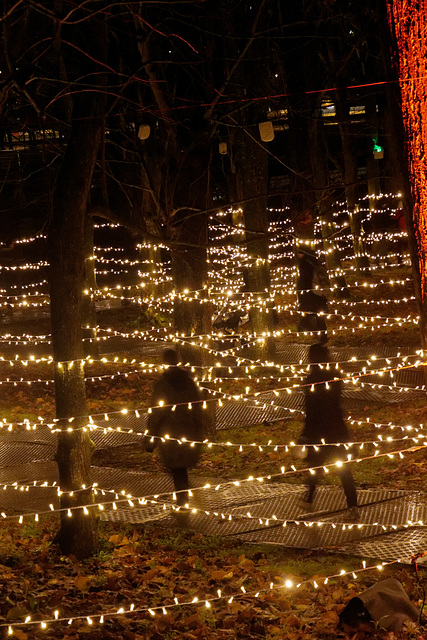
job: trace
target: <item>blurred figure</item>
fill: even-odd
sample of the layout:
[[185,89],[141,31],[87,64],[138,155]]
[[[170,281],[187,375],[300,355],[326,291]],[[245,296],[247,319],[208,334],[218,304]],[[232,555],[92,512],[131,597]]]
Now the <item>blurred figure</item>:
[[[151,402],[152,410],[148,417],[148,428],[150,436],[159,436],[152,441],[146,442],[146,451],[152,451],[158,446],[161,461],[172,476],[177,499],[177,503],[180,507],[188,502],[188,469],[196,466],[200,456],[202,445],[196,444],[192,446],[191,442],[204,440],[204,425],[202,415],[202,406],[200,394],[197,386],[188,372],[178,366],[178,357],[176,351],[172,349],[166,349],[163,354],[163,364],[168,366],[154,386]],[[185,438],[189,443],[180,443],[175,440],[160,440],[167,435],[171,438],[180,439]]]
[[327,339],[326,323],[323,317],[318,315],[320,311],[326,313],[329,305],[326,297],[313,291],[316,279],[324,279],[323,268],[316,257],[313,250],[306,248],[298,247],[297,255],[298,261],[298,273],[297,286],[299,310],[304,313],[300,319],[298,326],[298,331],[314,331],[321,332],[319,338],[322,343],[326,343]]
[[[327,443],[345,443],[350,441],[350,435],[344,419],[341,406],[342,380],[334,380],[335,368],[326,367],[331,362],[327,347],[319,343],[311,345],[309,352],[310,372],[304,381],[305,401],[305,424],[298,442],[300,444],[314,445],[321,444],[316,448],[308,445],[307,464],[310,468],[318,467],[313,475],[309,474],[307,484],[307,492],[302,506],[311,509],[317,485],[324,473],[322,467],[327,463],[345,459],[348,452],[344,446],[326,445],[321,445],[322,440]],[[347,501],[348,509],[345,517],[350,520],[358,520],[357,496],[355,483],[348,462],[341,467],[339,474]]]

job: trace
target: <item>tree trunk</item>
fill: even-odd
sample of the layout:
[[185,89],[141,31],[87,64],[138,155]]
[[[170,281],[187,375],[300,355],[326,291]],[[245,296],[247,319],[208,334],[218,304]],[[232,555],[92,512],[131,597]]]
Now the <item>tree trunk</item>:
[[339,127],[341,138],[343,158],[343,174],[350,227],[352,235],[356,270],[361,274],[369,272],[369,260],[366,252],[365,241],[365,234],[362,225],[360,210],[356,202],[357,167],[355,150],[351,142],[351,133],[349,126],[348,106],[342,90],[336,90],[336,108]]
[[[273,309],[269,301],[270,293],[270,280],[267,200],[268,170],[267,155],[263,145],[243,131],[241,135],[238,151],[239,155],[238,174],[239,189],[243,199],[247,200],[243,206],[245,233],[249,263],[247,274],[247,284],[251,297],[249,301],[251,305],[249,312],[250,327],[253,334],[257,335],[257,343],[252,349],[254,357],[263,360],[272,360],[275,355]],[[268,332],[268,337],[262,337],[264,332]]]
[[[211,334],[213,307],[210,302],[206,300],[208,294],[207,285],[207,214],[202,212],[195,215],[191,214],[184,220],[179,229],[180,243],[172,245],[172,267],[176,296],[174,300],[174,328],[177,336],[182,335],[184,339],[176,345],[182,362],[200,366],[212,365],[215,359],[213,354],[208,348],[202,347],[205,341],[203,337]],[[202,397],[207,401],[203,414],[205,435],[211,439],[215,439],[216,425],[216,400],[205,390]],[[209,342],[208,346],[213,347]]]
[[[210,305],[204,301],[207,296],[207,225],[206,214],[200,213],[195,215],[190,213],[189,217],[182,223],[179,229],[179,240],[172,245],[172,268],[176,294],[174,301],[174,326],[176,333],[181,334],[187,337],[205,335],[211,332],[211,319],[212,309],[207,309]],[[195,353],[193,350],[192,364],[201,364],[204,359],[201,352],[197,358],[198,362],[194,361]],[[184,344],[180,350],[185,351]]]
[[335,241],[336,226],[333,217],[333,212],[329,210],[329,205],[327,211],[322,211],[322,207],[323,201],[318,204],[319,214],[321,218],[321,231],[325,256],[325,260],[328,274],[337,292],[338,298],[347,298],[351,296],[350,290],[348,289],[339,254],[339,250]]
[[182,356],[193,364],[200,365],[212,364],[214,357],[207,349],[191,346],[200,344],[199,340],[188,339],[189,336],[205,336],[211,333],[213,307],[207,300],[208,294],[207,284],[208,272],[208,216],[206,212],[211,206],[210,179],[210,164],[211,142],[208,134],[199,132],[198,137],[188,149],[179,168],[179,181],[176,185],[173,195],[175,204],[182,207],[177,213],[172,231],[173,236],[171,244],[172,260],[172,270],[176,294],[174,301],[174,326],[176,333],[187,337],[184,343],[179,346]]
[[82,303],[82,318],[84,355],[88,355],[98,359],[99,353],[97,338],[97,322],[95,302],[95,291],[97,287],[95,272],[94,247],[94,228],[92,215],[88,214],[85,215],[84,228],[84,248],[85,252],[84,271],[84,292]]
[[58,425],[63,431],[58,437],[56,460],[58,464],[61,492],[61,508],[72,511],[61,511],[61,525],[57,540],[63,552],[83,559],[96,551],[98,543],[96,513],[91,507],[86,515],[84,508],[75,508],[92,503],[91,489],[81,490],[82,486],[91,487],[90,468],[92,445],[89,434],[81,430],[87,422],[87,413],[85,387],[81,322],[82,318],[82,293],[84,286],[85,266],[85,216],[91,180],[100,138],[101,122],[91,118],[80,119],[76,118],[72,124],[70,137],[57,179],[53,196],[53,214],[48,236],[50,259],[50,297],[53,352],[55,363],[55,396]]
[[322,99],[322,93],[315,97],[314,116],[308,128],[310,153],[313,181],[316,191],[317,208],[321,225],[321,230],[326,266],[329,277],[336,289],[339,297],[347,297],[349,293],[339,255],[339,251],[334,240],[336,228],[333,218],[332,203],[332,191],[329,184],[329,172],[327,160],[327,151],[322,129],[323,125],[320,108]]
[[[413,6],[402,0],[388,0],[387,5],[393,55],[399,78],[401,105],[405,138],[405,150],[407,154],[410,189],[410,193],[405,194],[404,206],[407,219],[408,241],[411,255],[415,294],[419,306],[421,342],[423,347],[427,347],[427,93],[425,79],[425,61],[427,57],[427,41],[425,35],[427,28],[427,0],[422,0]],[[408,206],[409,197],[412,201],[412,207]]]

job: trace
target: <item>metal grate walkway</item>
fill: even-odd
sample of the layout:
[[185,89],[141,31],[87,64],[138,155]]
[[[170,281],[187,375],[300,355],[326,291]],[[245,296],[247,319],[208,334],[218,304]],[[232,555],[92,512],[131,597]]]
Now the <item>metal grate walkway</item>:
[[[422,493],[380,489],[358,490],[360,525],[342,524],[346,505],[342,488],[333,486],[319,486],[315,501],[315,512],[308,514],[300,510],[299,500],[304,493],[304,485],[255,482],[248,484],[222,486],[216,491],[214,482],[211,489],[193,489],[192,503],[201,511],[189,514],[187,526],[192,530],[212,535],[231,536],[249,542],[282,545],[286,547],[304,549],[328,549],[333,552],[346,553],[388,561],[398,559],[402,562],[410,562],[412,556],[425,550],[427,546],[427,531],[425,526],[407,526],[408,522],[426,522],[427,514],[426,495]],[[170,505],[171,495],[164,495],[165,507],[160,494],[173,491],[171,479],[167,475],[93,467],[93,479],[100,487],[96,500],[104,504],[104,510],[100,513],[101,519],[108,521],[140,523],[160,521],[166,526],[176,526],[177,520]],[[10,487],[0,493],[0,508],[22,513],[48,510],[51,503],[60,506],[55,489],[46,487],[31,487],[25,491]],[[51,483],[58,480],[56,463],[43,461],[0,470],[0,482],[6,483],[20,477],[23,483],[41,479]],[[136,497],[159,495],[158,503],[139,506]],[[207,480],[194,474],[192,485],[199,486],[206,484]],[[273,514],[280,520],[300,520],[299,524],[275,522],[271,519]],[[134,507],[130,506],[125,496],[132,495]],[[259,519],[270,518],[268,525],[260,524]],[[384,532],[384,524],[396,527]],[[116,503],[117,509],[112,509],[112,500]],[[247,519],[248,511],[254,519]]]
[[[423,525],[405,528],[408,522],[427,522],[426,496],[422,493],[376,489],[358,490],[362,526],[332,526],[326,522],[342,522],[345,500],[341,487],[320,486],[315,501],[316,512],[309,515],[301,512],[297,502],[305,490],[302,485],[279,483],[257,483],[194,491],[194,502],[201,511],[217,512],[218,516],[197,513],[189,515],[189,526],[196,531],[224,536],[234,536],[249,542],[276,544],[294,548],[325,549],[387,560],[399,559],[408,561],[412,555],[424,551],[427,546],[427,532]],[[173,491],[171,479],[166,475],[116,469],[93,467],[93,479],[106,493],[98,492],[97,500],[107,503],[101,517],[106,520],[144,523],[158,519],[166,525],[177,524],[171,507],[150,503],[132,508],[121,492],[139,497]],[[56,436],[46,427],[39,427],[36,431],[0,431],[0,483],[6,484],[18,481],[23,484],[37,481],[58,482],[57,468],[53,460],[56,449]],[[246,402],[226,401],[216,412],[217,430],[301,416],[304,402],[302,391],[294,390],[292,394],[267,392],[258,395],[254,401]],[[103,430],[91,432],[97,449],[139,443],[146,424],[146,416],[137,417],[133,414],[112,416],[108,422],[97,422]],[[22,492],[19,487],[9,487],[0,492],[0,509],[22,513],[49,510],[49,503],[58,504],[55,488],[31,487]],[[397,389],[378,389],[368,385],[355,387],[351,385],[344,390],[343,399],[346,408],[360,402],[389,403],[402,401],[402,392]],[[306,361],[308,345],[278,344],[278,361],[295,364]],[[349,361],[352,357],[365,358],[372,356],[371,349],[360,348],[331,348],[334,359]],[[145,343],[137,348],[155,357],[161,353],[164,344]],[[300,524],[289,523],[285,528],[279,523],[260,524],[259,519],[271,518],[272,514],[280,519],[301,520]],[[386,346],[376,350],[377,360],[397,356],[396,349]],[[419,383],[420,370],[412,368],[400,373],[412,376],[412,387]],[[194,473],[193,486],[205,484],[206,480]],[[400,349],[401,356],[415,354],[415,349]],[[386,531],[376,522],[394,525],[395,529]],[[425,392],[413,389],[410,393],[425,398]],[[132,429],[133,433],[117,432],[117,427],[123,430]],[[255,517],[252,521],[245,517],[248,511]],[[116,500],[117,510],[111,508],[112,499]],[[320,527],[310,522],[327,521]]]

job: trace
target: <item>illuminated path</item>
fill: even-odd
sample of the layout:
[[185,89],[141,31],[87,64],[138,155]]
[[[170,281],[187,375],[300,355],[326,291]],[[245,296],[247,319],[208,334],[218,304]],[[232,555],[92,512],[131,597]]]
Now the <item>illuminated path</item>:
[[[309,514],[302,512],[298,504],[304,492],[304,485],[279,482],[222,487],[218,490],[210,489],[194,490],[193,504],[201,511],[183,518],[186,528],[210,535],[237,537],[243,541],[279,545],[299,549],[327,549],[333,552],[391,561],[398,558],[403,562],[411,563],[411,556],[424,551],[427,546],[427,526],[407,526],[408,522],[427,521],[427,508],[426,495],[422,493],[377,488],[358,490],[360,520],[358,524],[343,524],[346,503],[341,487],[319,485],[315,501],[315,511]],[[93,467],[93,480],[106,489],[110,487],[116,490],[123,487],[134,496],[172,491],[171,479],[167,475]],[[99,514],[104,521],[140,523],[156,521],[166,528],[183,525],[182,520],[172,513],[172,507],[163,508],[163,503],[131,507],[118,501],[118,510],[107,508]],[[59,504],[54,489],[36,487],[24,493],[11,489],[1,492],[1,507],[21,513],[45,510],[48,503]],[[15,480],[17,473],[29,482],[36,475],[51,482],[57,479],[56,463],[43,461],[0,470],[0,482]],[[192,484],[205,484],[206,478],[197,478],[196,471],[192,476]],[[223,515],[231,520],[212,515],[213,511]],[[272,513],[278,518],[278,523],[271,520]],[[285,528],[281,520],[296,521],[287,523]],[[270,518],[269,525],[265,525],[265,518]],[[98,500],[112,500],[107,496]],[[248,511],[254,519],[247,519]],[[316,522],[324,521],[320,528]],[[170,500],[170,496],[164,496],[164,500]]]

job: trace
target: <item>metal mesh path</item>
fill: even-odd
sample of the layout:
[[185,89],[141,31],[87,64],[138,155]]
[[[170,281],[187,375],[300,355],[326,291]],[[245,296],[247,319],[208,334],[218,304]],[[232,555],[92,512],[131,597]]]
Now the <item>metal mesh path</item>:
[[[346,505],[344,495],[340,487],[322,486],[317,490],[314,513],[301,512],[299,501],[304,492],[303,485],[283,483],[262,483],[256,482],[224,485],[216,490],[214,482],[210,489],[193,489],[192,501],[199,513],[189,515],[186,525],[192,530],[212,535],[236,537],[247,542],[273,544],[302,549],[328,549],[334,552],[347,553],[389,561],[396,559],[409,562],[412,555],[425,551],[427,544],[427,532],[424,526],[407,527],[408,522],[425,522],[427,517],[426,495],[422,493],[380,489],[358,490],[361,526],[342,524]],[[173,489],[170,477],[163,474],[93,467],[93,481],[98,483],[96,501],[105,505],[99,516],[106,521],[142,523],[161,521],[166,526],[176,526],[178,520],[172,511],[170,493]],[[10,487],[0,493],[0,508],[20,513],[49,510],[49,504],[59,505],[55,488],[35,486],[22,491],[18,488]],[[18,476],[29,485],[33,480],[42,479],[51,484],[58,481],[56,464],[52,462],[38,462],[0,470],[0,483],[12,482]],[[192,475],[193,486],[203,486],[208,480]],[[290,522],[285,525],[272,519],[273,514],[280,520],[300,520],[299,524]],[[137,497],[152,496],[144,506],[138,504]],[[393,525],[394,529],[383,530],[383,525]]]
[[[423,525],[406,528],[408,522],[426,522],[425,494],[381,489],[358,490],[362,526],[332,526],[326,522],[341,522],[346,501],[341,489],[329,486],[319,487],[316,497],[316,512],[309,515],[302,513],[297,504],[304,487],[295,484],[254,482],[195,491],[194,502],[201,511],[189,516],[189,527],[204,533],[238,537],[249,542],[277,544],[294,548],[327,549],[386,560],[407,559],[414,554],[424,551],[427,545],[427,533]],[[127,496],[145,496],[170,492],[174,489],[168,475],[97,467],[93,467],[93,481],[99,485],[97,500],[106,504],[100,516],[105,520],[141,523],[159,520],[168,525],[176,523],[168,495],[157,503],[150,501],[143,506]],[[32,483],[36,481],[58,482],[57,468],[53,460],[56,449],[56,436],[46,427],[39,426],[35,431],[0,431],[0,483]],[[295,389],[291,394],[266,392],[247,402],[226,400],[216,413],[217,429],[263,423],[301,415],[303,408],[303,393]],[[118,414],[97,423],[101,429],[90,434],[98,449],[140,443],[147,416],[125,415]],[[35,486],[22,489],[16,485],[0,491],[0,508],[20,513],[49,510],[49,504],[59,504],[55,488]],[[362,402],[384,403],[402,401],[402,391],[398,389],[376,389],[369,385],[354,387],[350,385],[343,393],[344,405]],[[308,345],[278,344],[278,361],[295,364],[306,361]],[[348,361],[353,357],[366,358],[372,355],[370,348],[331,348],[334,359]],[[271,518],[272,514],[280,519],[301,520],[300,524],[289,523],[285,528],[279,523],[260,524],[260,519]],[[385,346],[375,351],[377,359],[397,356],[396,348]],[[150,343],[139,347],[143,351],[148,347],[152,356],[160,355],[163,345]],[[409,369],[413,387],[419,380],[420,370]],[[414,349],[400,349],[400,356],[413,355]],[[193,485],[198,486],[204,483],[196,474],[193,478]],[[392,525],[397,528],[384,531],[382,524]],[[426,396],[423,391],[413,390],[408,393]],[[326,521],[321,527],[311,522]],[[114,500],[118,509],[111,508]],[[254,519],[246,518],[249,511]]]

